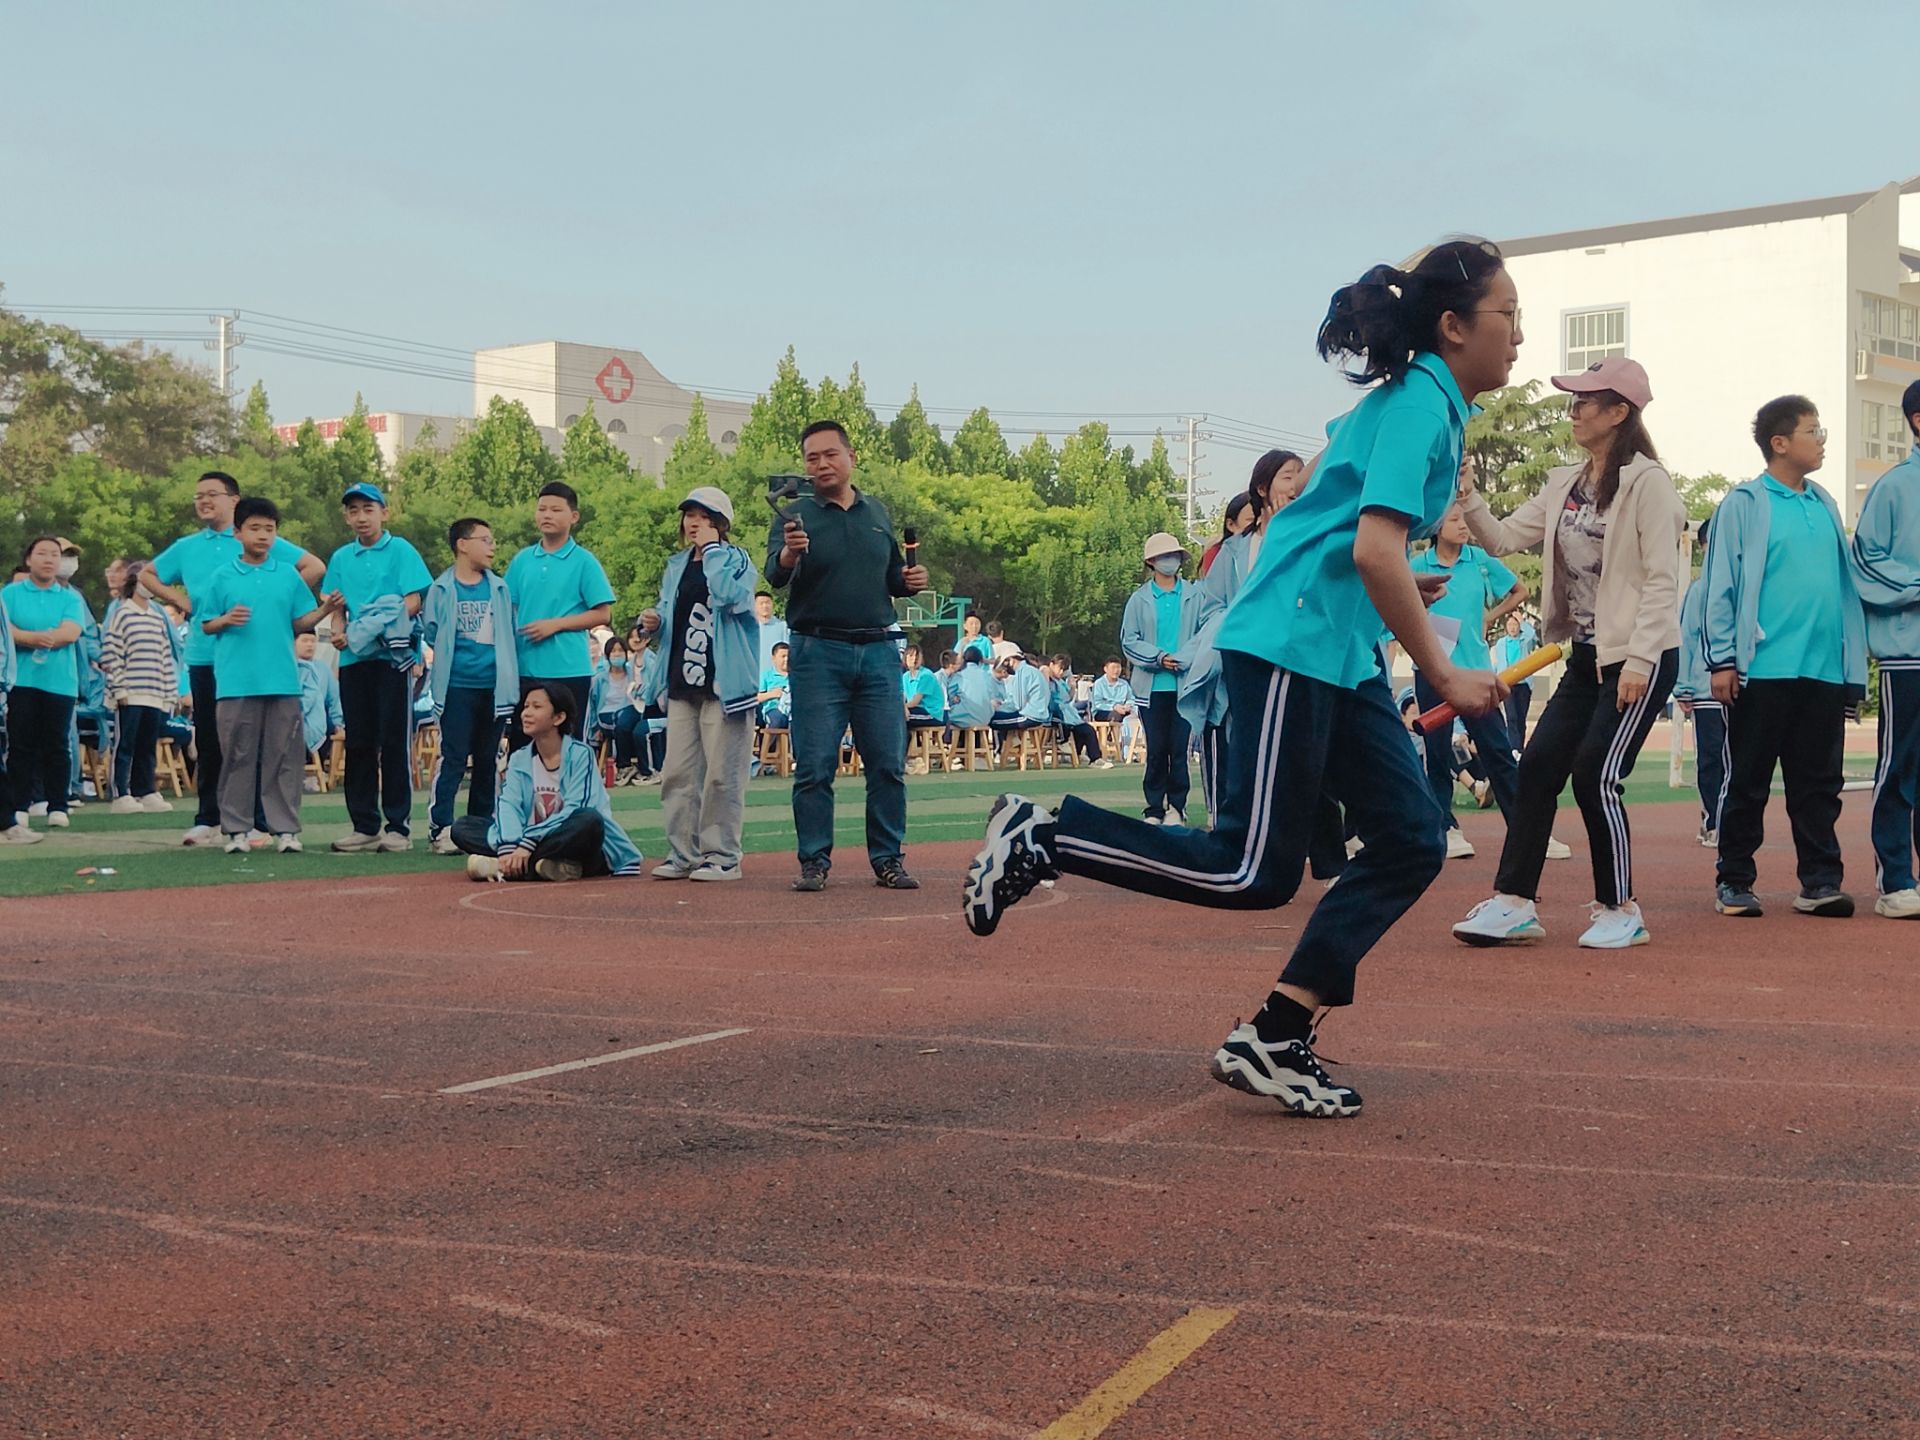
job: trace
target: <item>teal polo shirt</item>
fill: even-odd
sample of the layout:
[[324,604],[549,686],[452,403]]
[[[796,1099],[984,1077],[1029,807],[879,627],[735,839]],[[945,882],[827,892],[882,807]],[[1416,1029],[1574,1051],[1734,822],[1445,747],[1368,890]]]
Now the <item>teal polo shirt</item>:
[[1812,679],[1838,684],[1845,682],[1843,643],[1848,581],[1843,572],[1843,546],[1825,502],[1808,486],[1798,493],[1768,474],[1761,476],[1769,508],[1768,542],[1758,603],[1756,647],[1747,679]]
[[293,647],[293,621],[316,607],[314,595],[293,565],[270,556],[257,566],[238,556],[210,575],[195,613],[194,628],[240,604],[251,611],[247,623],[211,634],[216,695],[222,700],[262,696],[300,696],[301,686],[297,659]]
[[[325,591],[339,591],[346,601],[346,617],[335,616],[335,625],[351,622],[361,610],[383,596],[423,595],[433,580],[417,550],[405,540],[385,530],[372,545],[362,545],[357,539],[337,549],[329,562],[323,582]],[[341,650],[337,658],[342,667],[370,659],[386,663],[384,655],[357,656],[350,650]]]
[[1469,406],[1444,363],[1432,353],[1421,353],[1403,379],[1376,387],[1335,424],[1314,476],[1302,494],[1273,518],[1254,568],[1220,625],[1215,648],[1252,655],[1277,667],[1345,688],[1354,688],[1379,670],[1373,643],[1384,627],[1354,564],[1352,552],[1361,512],[1378,509],[1409,520],[1409,539],[1430,537],[1454,498]]
[[[157,579],[170,586],[184,588],[196,611],[200,610],[200,594],[214,573],[241,556],[241,545],[231,528],[218,530],[208,527],[178,539],[155,557],[152,568]],[[212,665],[214,637],[205,634],[197,623],[189,623],[183,658],[187,667]],[[296,565],[308,552],[284,538],[277,538],[268,558],[290,565]]]
[[[614,593],[598,559],[570,538],[559,549],[549,552],[538,542],[517,552],[504,575],[521,626],[536,620],[570,617],[613,601]],[[517,635],[518,664],[521,676],[558,679],[576,678],[591,672],[586,631],[565,631],[538,642]]]
[[[88,612],[78,592],[56,581],[43,589],[27,578],[7,584],[0,592],[0,605],[4,606],[6,621],[16,628],[29,631],[52,630],[70,619],[84,629],[89,622]],[[79,637],[73,643],[53,649],[18,648],[13,686],[39,690],[54,695],[77,698],[80,692],[77,660]]]
[[1451,657],[1454,664],[1467,668],[1486,669],[1492,664],[1485,635],[1487,606],[1504,598],[1518,582],[1510,569],[1479,546],[1464,545],[1452,566],[1441,563],[1435,546],[1414,557],[1410,563],[1414,572],[1449,576],[1447,592],[1429,609],[1431,614],[1445,616],[1460,622],[1460,632]]
[[[1163,652],[1171,655],[1181,647],[1180,627],[1185,585],[1184,580],[1177,580],[1172,589],[1161,591],[1156,584],[1153,598],[1155,621],[1155,646]],[[1177,690],[1178,675],[1163,668],[1155,671],[1151,686],[1153,692],[1158,693]]]
[[917,712],[908,712],[928,719],[944,719],[946,707],[945,688],[937,672],[923,666],[912,674],[902,671],[903,699],[911,699],[916,693],[922,697],[922,705]]

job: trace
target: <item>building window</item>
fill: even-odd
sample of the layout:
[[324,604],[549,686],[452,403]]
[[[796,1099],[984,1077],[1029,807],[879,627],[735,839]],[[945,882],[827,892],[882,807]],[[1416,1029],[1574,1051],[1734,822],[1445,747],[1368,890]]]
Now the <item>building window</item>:
[[719,442],[723,445],[733,445],[737,443],[737,433],[731,430],[723,431]]
[[616,418],[607,422],[606,429],[607,434],[623,434],[627,432],[627,426],[624,420]]
[[566,415],[562,423],[562,428],[567,430],[579,421],[580,417],[578,413]]
[[1604,359],[1622,357],[1627,355],[1626,308],[1621,306],[1567,313],[1564,323],[1564,369],[1567,374],[1581,371]]
[[1860,338],[1857,348],[1882,355],[1910,360],[1920,359],[1920,307],[1888,298],[1861,293]]
[[1897,462],[1905,458],[1913,442],[1909,427],[1901,413],[1899,404],[1885,405],[1869,400],[1861,401],[1861,429],[1860,456],[1869,460]]

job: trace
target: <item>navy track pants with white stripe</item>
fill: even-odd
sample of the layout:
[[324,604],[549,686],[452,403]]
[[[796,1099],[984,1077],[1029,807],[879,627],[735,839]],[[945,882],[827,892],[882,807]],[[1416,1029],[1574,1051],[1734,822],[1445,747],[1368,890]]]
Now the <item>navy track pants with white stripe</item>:
[[1878,755],[1872,813],[1872,833],[1879,890],[1885,894],[1916,887],[1916,807],[1920,805],[1920,659],[1897,658],[1879,661]]
[[1678,648],[1665,652],[1642,698],[1623,708],[1616,703],[1622,664],[1599,667],[1594,646],[1576,642],[1560,682],[1528,740],[1520,761],[1517,805],[1508,818],[1508,832],[1495,882],[1497,892],[1536,900],[1559,797],[1570,777],[1591,848],[1595,899],[1605,906],[1616,907],[1633,898],[1630,833],[1622,789],[1655,720],[1661,713],[1677,676]]
[[1384,680],[1375,675],[1351,690],[1283,670],[1239,652],[1221,652],[1233,728],[1228,764],[1220,780],[1219,810],[1212,831],[1154,827],[1069,797],[1059,811],[1054,848],[1058,869],[1127,889],[1212,908],[1269,909],[1285,905],[1298,889],[1325,795],[1340,804],[1364,845],[1334,887],[1319,900],[1280,979],[1311,991],[1327,1006],[1352,1003],[1356,964],[1430,885],[1445,864],[1444,824]]

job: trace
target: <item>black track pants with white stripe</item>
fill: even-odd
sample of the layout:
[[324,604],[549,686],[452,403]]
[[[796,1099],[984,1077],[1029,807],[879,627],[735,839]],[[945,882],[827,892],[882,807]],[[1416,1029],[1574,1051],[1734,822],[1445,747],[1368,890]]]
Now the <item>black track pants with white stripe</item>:
[[1916,811],[1920,806],[1920,659],[1884,658],[1879,661],[1878,758],[1875,777],[1872,829],[1878,887],[1883,895],[1915,887]]
[[1212,831],[1154,827],[1069,797],[1059,810],[1054,849],[1058,869],[1127,889],[1214,908],[1267,909],[1285,905],[1297,892],[1325,796],[1341,804],[1365,846],[1315,908],[1280,979],[1314,992],[1325,1005],[1351,1004],[1356,964],[1436,879],[1445,861],[1444,824],[1384,680],[1375,675],[1352,690],[1294,674],[1238,652],[1224,651],[1221,659],[1233,728],[1227,767],[1220,779],[1219,812]]
[[1497,892],[1535,900],[1560,794],[1571,778],[1592,854],[1595,899],[1606,906],[1618,906],[1633,898],[1630,831],[1623,796],[1624,786],[1654,721],[1660,715],[1677,675],[1678,649],[1664,653],[1644,696],[1622,708],[1616,699],[1622,664],[1599,667],[1591,644],[1575,643],[1563,677],[1530,735],[1520,761],[1517,805],[1508,818],[1508,832],[1495,882]]
[[1729,770],[1727,712],[1721,702],[1696,698],[1692,701],[1691,714],[1694,730],[1696,785],[1700,799],[1704,827],[1711,832],[1718,832],[1725,802]]

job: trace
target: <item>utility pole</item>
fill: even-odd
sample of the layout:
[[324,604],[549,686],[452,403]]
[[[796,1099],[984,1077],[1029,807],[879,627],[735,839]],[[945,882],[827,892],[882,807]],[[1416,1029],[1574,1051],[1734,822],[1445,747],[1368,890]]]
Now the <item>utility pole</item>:
[[1189,416],[1185,420],[1187,432],[1186,439],[1185,516],[1187,537],[1191,539],[1194,535],[1197,488],[1197,428],[1201,418]]
[[245,337],[237,332],[238,311],[227,314],[209,316],[210,322],[216,326],[216,339],[203,342],[204,347],[216,353],[216,372],[222,393],[230,402],[234,393],[233,382],[237,367],[232,355],[234,349],[245,342]]

